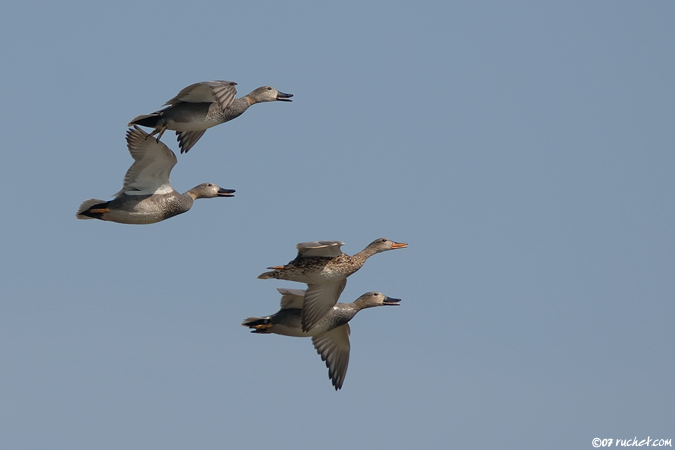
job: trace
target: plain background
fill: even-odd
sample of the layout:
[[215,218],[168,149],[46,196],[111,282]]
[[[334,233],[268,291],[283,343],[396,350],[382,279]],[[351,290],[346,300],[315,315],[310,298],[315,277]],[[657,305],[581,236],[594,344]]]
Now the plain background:
[[[89,2],[12,2],[1,14],[2,237],[0,296],[0,447],[7,450],[208,449],[265,447],[278,449],[591,448],[592,438],[675,438],[673,333],[675,281],[674,152],[675,6],[672,2],[584,1],[550,2],[214,2]],[[131,161],[124,142],[125,124],[138,114],[151,113],[188,84],[211,79],[236,80],[240,96],[264,84],[294,95],[294,103],[257,104],[235,121],[214,128],[174,167],[172,185],[181,192],[206,181],[237,190],[235,198],[201,200],[187,213],[155,225],[137,226],[74,219],[78,205],[88,198],[112,199]],[[409,248],[377,255],[349,280],[342,302],[374,289],[403,300],[401,307],[364,310],[352,322],[352,354],[343,390],[334,392],[325,367],[307,339],[252,335],[238,324],[247,316],[272,314],[278,307],[277,287],[303,287],[295,283],[256,280],[266,267],[294,259],[296,242],[340,239],[349,255],[381,236],[409,244]],[[177,151],[173,132],[162,140]]]

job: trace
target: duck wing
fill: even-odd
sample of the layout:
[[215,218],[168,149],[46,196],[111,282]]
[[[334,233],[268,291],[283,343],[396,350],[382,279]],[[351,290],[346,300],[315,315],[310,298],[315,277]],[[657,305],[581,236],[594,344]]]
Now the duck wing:
[[196,131],[176,131],[177,138],[179,147],[181,149],[181,153],[187,153],[197,142],[203,135],[207,130],[198,130]]
[[178,95],[166,102],[165,106],[170,105],[174,105],[181,102],[200,103],[205,102],[207,103],[218,102],[222,109],[229,107],[236,97],[236,83],[231,81],[215,80],[196,83],[186,87],[179,92]]
[[317,284],[308,284],[308,288],[305,293],[301,316],[302,330],[306,332],[312,329],[338,301],[339,297],[346,285],[346,278],[332,282]]
[[349,361],[350,349],[350,342],[349,338],[350,332],[350,328],[349,324],[344,324],[325,333],[312,337],[312,341],[315,348],[325,363],[329,371],[329,377],[336,390],[341,388],[346,375]]
[[294,289],[276,288],[282,295],[280,305],[282,310],[285,309],[302,309],[303,307],[305,292],[306,290]]
[[114,196],[127,195],[147,195],[168,193],[173,191],[169,180],[170,173],[177,161],[175,154],[165,145],[153,138],[149,138],[148,134],[136,126],[127,131],[126,137],[128,149],[133,158],[134,162],[125,175],[123,189]]
[[298,251],[298,257],[336,257],[342,254],[340,247],[345,244],[340,241],[313,241],[311,242],[306,242],[297,244],[296,247]]

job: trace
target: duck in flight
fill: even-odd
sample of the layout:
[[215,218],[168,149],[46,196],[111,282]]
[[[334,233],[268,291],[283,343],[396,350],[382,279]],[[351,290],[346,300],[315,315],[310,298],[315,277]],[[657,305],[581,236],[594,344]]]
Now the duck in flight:
[[236,82],[217,80],[195,83],[183,89],[173,98],[168,101],[163,109],[147,115],[141,115],[133,119],[128,126],[138,125],[155,129],[150,136],[157,134],[158,142],[166,130],[175,130],[181,153],[187,153],[203,135],[208,128],[227,122],[240,116],[252,105],[258,103],[276,101],[291,102],[292,94],[283,93],[270,86],[263,86],[240,98],[236,99]]
[[127,145],[134,162],[125,175],[123,187],[115,196],[114,200],[108,202],[97,199],[91,199],[82,203],[76,214],[77,219],[96,219],[127,224],[149,224],[158,222],[188,211],[192,207],[194,200],[199,198],[232,197],[235,190],[222,188],[212,183],[203,183],[182,194],[175,191],[171,185],[169,175],[177,160],[175,154],[161,142],[148,138],[148,134],[137,127],[128,130],[126,136]]
[[336,391],[342,387],[346,374],[349,360],[350,348],[350,326],[348,322],[361,310],[366,308],[389,305],[396,306],[400,304],[400,299],[391,298],[379,292],[369,292],[361,296],[352,303],[336,303],[310,331],[302,331],[301,318],[306,291],[294,289],[277,289],[282,295],[280,310],[275,314],[264,317],[250,317],[244,320],[242,325],[251,328],[253,333],[271,333],[288,336],[303,337],[311,337],[314,346],[329,370],[329,377]]
[[340,294],[346,285],[347,277],[359,270],[370,256],[386,251],[395,249],[406,248],[408,243],[398,243],[386,238],[380,238],[369,244],[366,248],[352,256],[343,253],[340,248],[344,243],[340,241],[318,241],[301,243],[296,246],[298,253],[297,257],[286,265],[269,267],[274,271],[262,273],[258,279],[279,279],[306,283],[308,288],[304,297],[304,305],[302,309],[302,331],[310,331],[338,300]]

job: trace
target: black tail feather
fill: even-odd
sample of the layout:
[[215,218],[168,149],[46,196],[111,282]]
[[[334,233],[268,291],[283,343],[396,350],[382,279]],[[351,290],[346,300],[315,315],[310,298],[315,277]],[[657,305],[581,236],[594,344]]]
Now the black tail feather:
[[147,115],[141,115],[133,119],[127,126],[138,125],[151,128],[156,128],[158,124],[160,118],[160,114],[155,113]]
[[242,322],[242,325],[251,328],[253,333],[269,333],[268,329],[270,326],[271,321],[269,316],[267,317],[250,317],[246,319]]
[[90,206],[86,209],[79,211],[77,214],[95,219],[103,219],[103,212],[96,212],[96,210],[103,210],[108,209],[109,202],[105,202]]

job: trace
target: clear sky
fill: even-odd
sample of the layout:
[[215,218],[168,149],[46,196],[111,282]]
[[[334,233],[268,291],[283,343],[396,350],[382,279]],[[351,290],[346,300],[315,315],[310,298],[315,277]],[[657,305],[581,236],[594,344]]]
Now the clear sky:
[[[675,132],[675,3],[608,1],[525,2],[229,2],[217,1],[89,2],[11,2],[0,16],[2,79],[0,98],[3,157],[0,174],[3,195],[0,305],[0,448],[11,450],[285,449],[592,448],[592,438],[675,438],[674,324],[675,316]],[[294,95],[294,102],[255,105],[240,118],[210,130],[172,171],[173,187],[182,192],[204,181],[237,190],[236,197],[198,201],[190,212],[155,225],[137,226],[74,219],[79,203],[92,197],[111,200],[131,162],[123,137],[129,119],[155,110],[189,83],[214,79],[237,81],[240,96],[264,84]],[[239,324],[246,316],[271,314],[278,309],[277,287],[302,288],[302,284],[256,279],[259,273],[295,258],[295,243],[314,240],[341,240],[351,255],[379,236],[410,244],[408,248],[376,255],[350,279],[341,300],[348,302],[371,290],[402,299],[401,307],[364,310],[352,322],[352,354],[343,390],[335,392],[309,339],[251,334]],[[162,141],[177,151],[174,133],[166,133]]]

